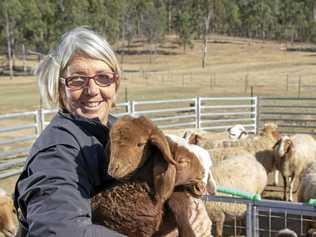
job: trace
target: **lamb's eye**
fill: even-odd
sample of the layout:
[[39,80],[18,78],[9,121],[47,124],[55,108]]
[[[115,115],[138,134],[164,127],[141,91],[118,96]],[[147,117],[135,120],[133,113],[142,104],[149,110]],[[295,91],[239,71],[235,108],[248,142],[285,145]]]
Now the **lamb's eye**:
[[139,143],[138,142],[137,147],[142,148],[145,146],[145,143]]
[[191,163],[186,159],[180,159],[178,162],[179,165],[181,166],[185,166],[185,167],[189,165]]

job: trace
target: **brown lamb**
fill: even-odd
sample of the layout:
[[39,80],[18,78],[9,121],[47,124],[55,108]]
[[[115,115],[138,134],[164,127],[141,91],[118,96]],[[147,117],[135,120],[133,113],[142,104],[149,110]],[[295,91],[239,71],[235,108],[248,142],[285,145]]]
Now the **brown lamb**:
[[[181,223],[175,223],[177,216],[176,209],[167,206],[166,202],[173,194],[175,187],[180,188],[183,192],[197,195],[201,195],[203,190],[202,181],[204,170],[198,159],[193,154],[183,147],[178,145],[165,137],[163,133],[147,118],[143,116],[136,118],[129,116],[124,116],[117,121],[113,126],[110,133],[110,157],[108,169],[108,173],[119,181],[118,183],[111,188],[96,195],[92,200],[92,210],[93,222],[107,227],[128,236],[164,236],[173,231],[177,226],[180,233],[184,223],[181,228]],[[189,234],[185,236],[193,236]]]

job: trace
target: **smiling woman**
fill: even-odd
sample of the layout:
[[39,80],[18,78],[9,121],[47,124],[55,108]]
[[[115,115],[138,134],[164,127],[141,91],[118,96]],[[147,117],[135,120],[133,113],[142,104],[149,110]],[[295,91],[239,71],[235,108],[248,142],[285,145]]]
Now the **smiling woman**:
[[109,130],[114,120],[110,113],[115,101],[117,92],[120,82],[120,70],[114,53],[107,41],[97,33],[86,28],[78,27],[63,35],[58,45],[40,64],[37,70],[38,81],[42,99],[51,105],[58,106],[60,110],[33,145],[22,173],[17,182],[14,197],[15,206],[19,212],[19,232],[17,236],[47,237],[52,236],[79,236],[83,237],[94,236],[121,236],[121,235],[91,222],[91,215],[90,198],[102,188],[112,184],[113,180],[104,170],[106,166],[105,161],[105,144],[107,144]]

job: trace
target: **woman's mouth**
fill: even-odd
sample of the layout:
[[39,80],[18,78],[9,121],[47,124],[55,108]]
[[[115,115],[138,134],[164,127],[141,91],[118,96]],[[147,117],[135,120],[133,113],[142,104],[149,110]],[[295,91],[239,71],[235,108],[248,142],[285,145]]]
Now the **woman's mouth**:
[[102,101],[98,101],[96,102],[81,102],[81,103],[84,108],[84,109],[89,110],[95,110],[99,109],[100,105],[101,105]]

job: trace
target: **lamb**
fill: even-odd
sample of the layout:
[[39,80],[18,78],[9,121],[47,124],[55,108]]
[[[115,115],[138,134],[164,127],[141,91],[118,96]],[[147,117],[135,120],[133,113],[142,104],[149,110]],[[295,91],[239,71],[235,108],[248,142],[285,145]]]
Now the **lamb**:
[[[303,170],[316,160],[316,142],[314,138],[310,135],[304,134],[296,134],[291,136],[283,136],[275,143],[274,147],[275,163],[276,167],[281,173],[283,177],[284,183],[284,200],[289,201],[293,201],[293,186],[297,179],[298,181]],[[289,188],[289,196],[286,194]]]
[[[117,121],[112,128],[110,134],[110,159],[108,167],[108,173],[113,177],[121,181],[114,186],[96,195],[92,200],[92,219],[94,223],[104,225],[123,234],[130,236],[161,236],[171,233],[177,226],[181,234],[185,228],[185,224],[189,223],[193,224],[190,219],[185,223],[175,223],[183,213],[177,215],[177,204],[184,200],[178,200],[176,196],[172,196],[175,188],[182,188],[183,193],[189,194],[188,202],[192,194],[198,196],[202,195],[205,189],[202,180],[205,172],[199,160],[194,154],[165,136],[150,120],[143,116],[137,118],[133,118],[129,116],[124,116]],[[175,205],[170,205],[171,211],[166,210],[164,206],[170,197],[174,201]],[[210,235],[210,227],[207,231],[206,235]],[[206,222],[211,226],[209,218]],[[192,226],[193,233],[195,227]],[[190,236],[188,232],[185,236]]]
[[[265,170],[263,166],[252,156],[238,156],[230,157],[214,165],[211,169],[214,178],[217,185],[236,189],[245,192],[256,194],[261,194],[263,191],[267,183],[267,175]],[[242,204],[225,203],[221,202],[209,201],[205,203],[208,214],[211,220],[215,226],[215,237],[221,237],[223,232],[223,227],[225,219],[229,220],[235,217],[241,219],[245,214],[247,207]]]
[[297,237],[297,235],[293,230],[286,228],[285,229],[279,230],[275,236],[276,237]]
[[[298,193],[298,201],[301,202],[307,202],[311,199],[316,199],[316,161],[314,161],[311,165],[305,168],[303,172],[299,186]],[[311,224],[309,232],[311,235],[312,233],[316,235],[316,223],[315,221]]]
[[0,232],[2,232],[3,233],[5,237],[11,237],[15,236],[16,232],[16,227],[14,219],[15,213],[15,209],[12,200],[4,190],[0,188]]
[[230,138],[235,141],[239,139],[242,139],[247,137],[248,135],[247,131],[246,131],[245,127],[239,124],[238,124],[236,125],[235,125],[227,129],[227,131],[229,135]]
[[[248,136],[247,138],[235,141],[225,142],[208,150],[212,155],[214,162],[220,161],[230,156],[234,156],[239,155],[243,156],[246,155],[251,155],[255,156],[258,161],[263,165],[267,173],[274,172],[274,184],[278,184],[278,173],[275,166],[274,161],[273,145],[277,142],[280,136],[277,125],[273,123],[266,123],[263,128],[259,135],[255,136]],[[210,142],[207,136],[203,135],[198,135],[193,133],[189,139],[189,140],[198,142],[196,144],[206,148]]]

